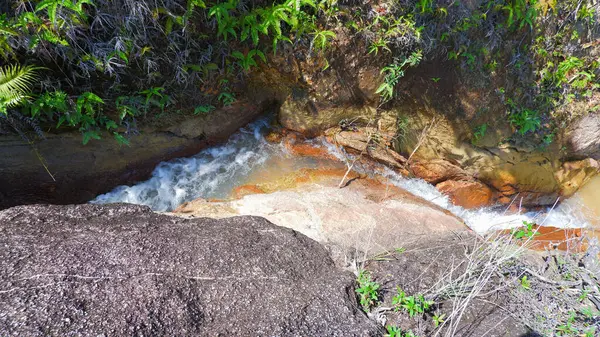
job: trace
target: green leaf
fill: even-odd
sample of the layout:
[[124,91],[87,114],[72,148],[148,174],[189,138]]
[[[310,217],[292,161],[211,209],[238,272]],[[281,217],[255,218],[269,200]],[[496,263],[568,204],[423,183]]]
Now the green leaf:
[[128,146],[130,145],[130,141],[126,138],[117,132],[114,132],[113,135],[115,139],[119,144]]
[[0,102],[7,108],[15,107],[16,106],[29,96],[31,88],[34,82],[37,78],[37,74],[36,71],[41,68],[30,66],[23,67],[19,65],[8,65],[0,68]]
[[202,105],[204,106],[199,106],[195,108],[194,113],[196,115],[200,113],[206,114],[215,109],[215,107],[211,105]]
[[101,138],[98,132],[92,130],[88,130],[83,133],[83,145],[85,145],[92,139],[100,140]]
[[238,51],[234,51],[232,54],[232,56],[240,60],[244,60],[245,58],[244,54],[242,54],[242,53]]

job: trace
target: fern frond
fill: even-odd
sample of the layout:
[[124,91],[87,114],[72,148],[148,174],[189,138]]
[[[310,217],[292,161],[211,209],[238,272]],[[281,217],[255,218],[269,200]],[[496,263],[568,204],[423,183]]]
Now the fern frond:
[[11,107],[16,105],[29,95],[32,86],[37,77],[36,72],[39,68],[33,66],[7,65],[9,66],[0,67],[0,101],[3,101],[7,106]]

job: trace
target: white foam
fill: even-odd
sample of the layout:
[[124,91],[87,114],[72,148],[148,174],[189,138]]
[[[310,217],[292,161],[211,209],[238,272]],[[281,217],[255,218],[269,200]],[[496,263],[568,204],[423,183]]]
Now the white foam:
[[233,188],[253,170],[258,169],[274,153],[280,151],[279,146],[267,143],[261,135],[261,130],[265,129],[267,125],[265,119],[251,124],[232,136],[226,144],[207,149],[190,158],[182,158],[167,162],[160,163],[153,172],[150,179],[132,186],[120,186],[108,193],[96,197],[91,203],[109,203],[122,202],[146,205],[157,211],[167,211],[172,210],[184,202],[199,198],[225,198]]

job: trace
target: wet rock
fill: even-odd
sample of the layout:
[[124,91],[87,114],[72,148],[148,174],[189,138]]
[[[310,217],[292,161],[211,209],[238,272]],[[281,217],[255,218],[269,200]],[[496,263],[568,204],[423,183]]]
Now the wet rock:
[[235,188],[232,193],[233,198],[238,199],[239,199],[247,195],[266,193],[261,188],[255,185],[243,185]]
[[436,185],[437,189],[444,194],[449,196],[453,204],[467,208],[478,208],[492,205],[494,201],[494,192],[486,185],[477,181],[466,181],[446,180]]
[[[232,134],[264,112],[263,105],[240,102],[224,109],[214,111],[206,116],[196,116],[185,118],[164,129],[150,128],[143,128],[140,134],[131,137],[129,146],[118,145],[109,135],[104,135],[103,141],[92,141],[86,145],[82,145],[80,133],[47,134],[47,140],[38,143],[33,147],[17,137],[7,136],[0,137],[0,152],[2,156],[0,163],[0,209],[20,204],[39,203],[51,203],[62,204],[87,202],[98,195],[109,191],[118,185],[131,184],[137,181],[147,179],[158,163],[175,158],[194,155],[204,148],[225,140]],[[48,174],[42,162],[46,165],[53,177]]]
[[458,166],[442,159],[433,159],[431,160],[415,160],[410,163],[410,169],[414,175],[432,184],[436,184],[448,180],[471,180],[471,175]]
[[248,195],[238,200],[223,202],[209,202],[200,199],[186,204],[175,210],[175,214],[200,217],[224,217],[236,215],[252,215],[261,216],[276,224],[294,229],[318,241],[339,247],[343,251],[361,251],[370,255],[392,250],[428,236],[455,231],[459,232],[468,230],[462,220],[436,205],[394,186],[365,178],[349,176],[347,185],[342,188],[337,187],[344,172],[340,171],[338,176],[329,176],[317,181],[313,180],[289,189],[267,194]]
[[309,137],[314,137],[320,135],[326,130],[337,125],[343,120],[354,120],[357,122],[365,123],[375,118],[376,112],[376,108],[371,106],[341,105],[334,105],[330,103],[318,103],[306,98],[294,99],[291,95],[282,105],[278,115],[280,124],[289,129],[303,134]]
[[556,178],[561,187],[561,195],[564,197],[570,197],[578,190],[585,185],[588,181],[599,173],[600,173],[600,164],[595,160],[591,158],[586,158],[588,159],[571,162],[566,162],[563,164],[561,169],[556,172]]
[[317,158],[331,160],[337,160],[325,147],[319,146],[306,142],[304,137],[293,132],[285,135],[282,140],[283,144],[290,154],[296,156]]
[[210,335],[245,336],[255,335],[304,336],[379,336],[378,328],[358,308],[354,294],[354,275],[337,269],[325,248],[303,235],[291,230],[276,226],[259,217],[239,217],[221,220],[205,219],[188,220],[154,213],[144,207],[123,204],[106,206],[90,205],[68,206],[20,206],[0,212],[0,280],[2,287],[0,294],[0,331],[7,336],[64,335],[169,336]]
[[326,132],[331,142],[348,150],[354,154],[359,155],[363,155],[371,158],[376,161],[395,169],[404,169],[404,165],[407,161],[403,156],[394,151],[388,146],[390,139],[373,128],[360,128],[355,131],[340,131],[337,127]]

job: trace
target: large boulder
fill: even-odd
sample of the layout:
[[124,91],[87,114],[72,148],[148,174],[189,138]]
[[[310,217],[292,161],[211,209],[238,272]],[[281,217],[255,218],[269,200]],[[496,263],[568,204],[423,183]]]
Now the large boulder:
[[335,267],[325,248],[307,237],[292,230],[278,227],[259,217],[239,217],[221,220],[203,218],[191,220],[156,214],[145,207],[130,205],[111,205],[45,206],[18,206],[0,212],[0,308],[0,330],[4,336],[68,335],[121,336],[187,336],[192,335],[237,336],[265,335],[272,336],[369,336],[378,334],[378,329],[358,308],[354,294],[354,276]]
[[[264,217],[275,224],[294,229],[318,241],[333,247],[335,252],[361,252],[371,256],[399,248],[420,240],[424,237],[467,231],[468,229],[461,219],[431,202],[411,194],[395,186],[364,177],[360,177],[353,173],[347,176],[347,182],[342,189],[337,187],[345,173],[341,171],[338,175],[332,175],[326,172],[324,176],[298,180],[297,186],[269,193],[248,194],[237,200],[223,201],[210,201],[199,199],[183,204],[173,212],[179,215],[197,217],[223,217],[239,215],[251,215]],[[281,180],[288,182],[292,178],[286,177]],[[262,190],[266,192],[270,192],[267,188]]]

